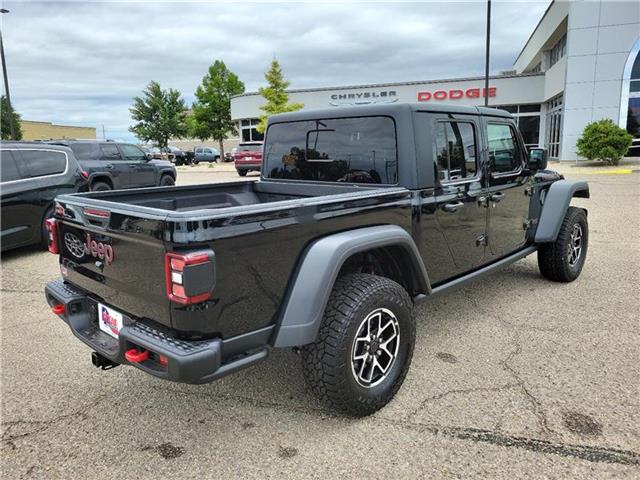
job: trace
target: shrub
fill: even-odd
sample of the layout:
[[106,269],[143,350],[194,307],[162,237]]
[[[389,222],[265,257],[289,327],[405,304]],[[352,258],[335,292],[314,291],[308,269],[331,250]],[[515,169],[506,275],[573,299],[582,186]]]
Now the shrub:
[[609,165],[617,165],[622,157],[627,153],[629,147],[631,146],[633,137],[623,129],[619,127],[610,119],[603,119],[591,123],[586,126],[581,137],[577,140],[577,148],[579,155],[590,160],[600,160]]

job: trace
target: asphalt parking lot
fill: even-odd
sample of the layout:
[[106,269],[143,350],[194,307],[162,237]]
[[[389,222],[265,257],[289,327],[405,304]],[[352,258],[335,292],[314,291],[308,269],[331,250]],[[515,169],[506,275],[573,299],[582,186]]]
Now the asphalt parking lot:
[[[552,284],[539,276],[535,256],[419,307],[416,351],[409,374],[395,401],[373,416],[356,420],[337,416],[318,403],[305,387],[296,353],[276,350],[265,363],[209,385],[195,386],[166,383],[127,366],[102,373],[90,364],[90,350],[74,338],[66,325],[51,313],[42,296],[45,282],[58,276],[57,257],[34,249],[21,249],[3,254],[1,310],[2,475],[7,478],[203,478],[314,478],[485,478],[639,478],[640,469],[640,346],[638,313],[640,306],[640,174],[595,175],[563,167],[569,177],[589,180],[592,198],[575,203],[588,206],[591,236],[587,263],[580,279],[569,285]],[[179,184],[240,179],[230,167],[200,168],[181,167]]]

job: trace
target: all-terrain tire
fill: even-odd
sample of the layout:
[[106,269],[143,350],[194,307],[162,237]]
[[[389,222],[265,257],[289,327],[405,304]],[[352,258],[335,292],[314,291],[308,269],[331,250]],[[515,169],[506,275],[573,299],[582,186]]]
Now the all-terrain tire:
[[[579,276],[585,263],[588,246],[588,224],[586,212],[582,209],[574,207],[569,207],[566,214],[555,242],[540,245],[538,252],[538,264],[541,274],[547,279],[558,282],[571,282]],[[580,235],[580,252],[578,257],[572,260],[570,252],[576,248],[577,231]]]
[[105,191],[110,190],[112,189],[110,185],[108,183],[104,182],[96,181],[98,182],[94,182],[91,186],[91,190],[94,191]]
[[[402,384],[411,363],[415,341],[415,321],[413,315],[413,304],[408,294],[402,286],[387,278],[369,274],[352,274],[337,279],[329,299],[316,341],[303,347],[301,352],[303,372],[307,384],[316,396],[338,410],[354,416],[370,415],[383,407],[392,399]],[[395,316],[399,334],[396,358],[390,363],[386,374],[381,376],[378,384],[364,387],[357,378],[358,363],[353,362],[355,341],[366,319],[376,312],[382,310],[390,312]]]
[[161,180],[160,178],[159,186],[171,186],[175,185],[175,181],[171,175],[162,175]]

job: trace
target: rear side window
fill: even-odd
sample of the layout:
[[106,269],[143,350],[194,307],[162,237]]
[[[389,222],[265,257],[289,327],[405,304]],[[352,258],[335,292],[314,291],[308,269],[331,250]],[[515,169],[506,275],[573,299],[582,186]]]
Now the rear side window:
[[77,159],[81,161],[96,160],[100,158],[101,154],[99,147],[97,143],[71,143],[69,146],[74,153],[74,155]]
[[375,184],[397,184],[397,155],[395,123],[392,118],[380,116],[314,120],[283,123],[271,125],[268,130],[267,143],[264,148],[264,175],[269,178],[335,182]]
[[102,157],[108,160],[121,160],[122,158],[118,149],[116,145],[112,143],[104,143],[99,145],[102,152]]
[[66,169],[67,159],[65,154],[61,152],[41,150],[21,150],[22,164],[26,167],[29,177],[36,177],[59,174],[63,173]]
[[461,180],[474,177],[477,172],[477,164],[476,141],[475,132],[473,124],[468,122],[437,122],[435,125],[435,143],[437,167],[440,181],[444,182]]
[[19,173],[14,156],[11,151],[4,150],[0,150],[0,166],[1,182],[7,182],[21,179],[20,171]]
[[522,154],[514,129],[508,125],[504,124],[493,124],[489,123],[487,126],[487,133],[491,170],[494,172],[510,172],[519,169],[522,165]]

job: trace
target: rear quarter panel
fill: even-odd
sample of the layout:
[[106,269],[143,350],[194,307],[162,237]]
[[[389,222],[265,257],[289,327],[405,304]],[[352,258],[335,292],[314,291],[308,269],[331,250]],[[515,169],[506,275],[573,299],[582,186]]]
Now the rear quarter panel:
[[309,206],[279,210],[267,207],[260,213],[239,214],[233,217],[207,218],[185,223],[167,221],[168,234],[167,250],[206,247],[214,249],[216,257],[216,284],[212,300],[207,308],[195,309],[172,304],[172,319],[174,328],[186,331],[212,333],[217,332],[226,338],[273,324],[300,255],[311,241],[332,233],[361,227],[385,224],[399,225],[411,233],[412,225],[411,192],[396,194],[349,201],[329,201]]

